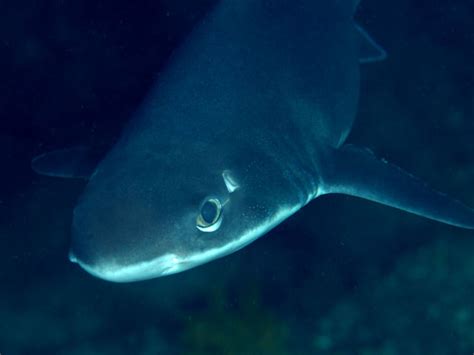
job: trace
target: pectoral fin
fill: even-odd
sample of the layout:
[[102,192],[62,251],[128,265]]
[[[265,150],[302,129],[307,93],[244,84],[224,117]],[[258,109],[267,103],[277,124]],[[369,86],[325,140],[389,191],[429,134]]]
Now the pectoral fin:
[[89,179],[103,155],[91,149],[84,147],[76,147],[53,151],[42,154],[34,158],[31,163],[32,169],[39,174],[48,176],[64,178],[74,178]]
[[428,187],[425,183],[394,165],[378,159],[368,150],[348,145],[331,151],[327,157],[326,168],[322,175],[322,194],[329,193],[338,193],[350,195],[370,200],[438,221],[463,228],[474,229],[474,210],[447,196]]

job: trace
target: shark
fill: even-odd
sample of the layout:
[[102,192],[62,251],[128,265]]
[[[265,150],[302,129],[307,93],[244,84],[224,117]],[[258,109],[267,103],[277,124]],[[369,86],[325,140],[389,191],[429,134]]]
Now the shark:
[[368,149],[345,143],[356,115],[359,97],[360,65],[384,59],[386,53],[353,19],[359,0],[219,0],[171,56],[154,85],[114,146],[102,158],[84,146],[43,153],[32,160],[32,168],[40,174],[57,177],[86,179],[87,184],[73,212],[70,259],[92,275],[113,282],[139,281],[182,272],[237,251],[264,235],[317,197],[328,194],[345,194],[376,202],[461,228],[474,229],[474,211],[460,202],[432,189],[412,175],[376,156]]

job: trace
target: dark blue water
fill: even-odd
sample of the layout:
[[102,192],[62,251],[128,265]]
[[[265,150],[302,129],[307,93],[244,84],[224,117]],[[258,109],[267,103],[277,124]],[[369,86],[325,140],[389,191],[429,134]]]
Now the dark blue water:
[[[84,185],[79,181],[64,181],[35,175],[30,168],[31,158],[44,151],[81,144],[105,150],[113,144],[173,50],[215,1],[59,1],[7,0],[0,2],[0,351],[1,355],[22,354],[455,354],[474,353],[474,234],[349,197],[327,196],[315,201],[266,236],[236,254],[175,276],[130,284],[112,284],[91,277],[67,260],[72,208]],[[469,0],[400,0],[396,2],[365,0],[358,14],[358,21],[383,45],[389,55],[386,61],[363,67],[360,112],[349,141],[365,146],[469,204],[474,206],[474,3]]]

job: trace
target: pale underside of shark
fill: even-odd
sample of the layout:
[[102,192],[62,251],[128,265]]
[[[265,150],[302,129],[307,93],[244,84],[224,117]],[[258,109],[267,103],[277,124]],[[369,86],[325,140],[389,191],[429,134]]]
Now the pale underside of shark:
[[474,211],[460,203],[432,190],[413,176],[376,157],[368,150],[344,144],[357,110],[360,63],[382,59],[386,54],[352,19],[358,0],[221,0],[198,25],[160,73],[157,84],[143,104],[122,137],[100,162],[85,148],[67,149],[44,154],[34,159],[32,165],[37,172],[52,176],[87,178],[88,183],[74,211],[70,259],[95,276],[115,282],[136,281],[180,272],[236,251],[260,237],[315,198],[324,194],[339,193],[360,197],[463,228],[474,229]]

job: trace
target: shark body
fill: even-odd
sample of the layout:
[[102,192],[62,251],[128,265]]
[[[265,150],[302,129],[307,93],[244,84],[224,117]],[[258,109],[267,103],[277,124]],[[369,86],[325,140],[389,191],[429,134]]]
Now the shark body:
[[415,178],[396,167],[378,159],[368,150],[344,144],[357,111],[360,63],[384,58],[384,52],[353,21],[357,0],[221,0],[209,13],[172,57],[152,91],[117,143],[97,165],[90,163],[88,152],[81,148],[46,153],[33,160],[33,168],[40,173],[54,176],[87,178],[88,184],[74,211],[70,259],[95,276],[115,282],[135,281],[177,273],[231,253],[247,245],[267,232],[318,196],[330,193],[341,193],[365,198],[459,227],[474,228],[474,212],[460,203],[432,190]]

